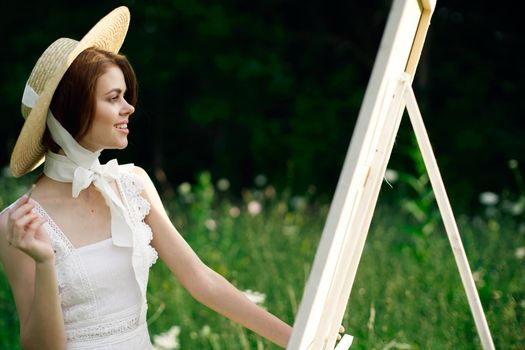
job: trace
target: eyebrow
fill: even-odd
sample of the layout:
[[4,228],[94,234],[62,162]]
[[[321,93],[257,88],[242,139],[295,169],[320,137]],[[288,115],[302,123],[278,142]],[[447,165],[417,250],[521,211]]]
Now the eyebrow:
[[107,95],[108,95],[114,92],[117,92],[119,94],[123,92],[123,90],[119,88],[116,88],[112,89],[104,94]]

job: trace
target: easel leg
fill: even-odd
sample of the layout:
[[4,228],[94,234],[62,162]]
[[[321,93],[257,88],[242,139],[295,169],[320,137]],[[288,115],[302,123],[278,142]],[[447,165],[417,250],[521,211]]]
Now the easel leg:
[[495,349],[493,342],[472,275],[466,255],[460,238],[459,231],[452,210],[439,170],[423,121],[413,90],[410,86],[406,92],[406,106],[429,177],[444,224],[467,296],[470,307],[472,312],[483,349],[488,350]]

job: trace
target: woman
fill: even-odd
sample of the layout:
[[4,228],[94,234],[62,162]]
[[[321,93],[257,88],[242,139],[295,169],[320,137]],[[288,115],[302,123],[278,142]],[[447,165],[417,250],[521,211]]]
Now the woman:
[[102,149],[124,149],[127,145],[128,123],[135,109],[136,85],[134,73],[125,57],[117,54],[128,28],[129,14],[127,8],[121,6],[105,17],[79,42],[69,39],[59,39],[46,50],[33,69],[24,93],[22,111],[26,120],[11,157],[11,170],[15,176],[22,176],[36,167],[45,159],[44,170],[31,194],[23,196],[0,214],[0,256],[12,289],[20,320],[20,337],[23,348],[54,349],[150,349],[151,345],[146,325],[146,287],[149,267],[154,263],[158,255],[193,297],[209,307],[249,328],[284,348],[291,334],[291,327],[253,303],[222,277],[203,264],[170,222],[155,187],[145,171],[130,164],[120,166],[113,160],[102,166],[97,159]]

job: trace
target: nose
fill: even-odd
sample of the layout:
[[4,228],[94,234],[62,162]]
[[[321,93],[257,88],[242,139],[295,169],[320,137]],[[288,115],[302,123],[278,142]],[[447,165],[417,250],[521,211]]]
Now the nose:
[[124,105],[122,110],[122,114],[126,116],[129,116],[133,114],[135,110],[135,107],[127,102],[128,101],[124,100]]

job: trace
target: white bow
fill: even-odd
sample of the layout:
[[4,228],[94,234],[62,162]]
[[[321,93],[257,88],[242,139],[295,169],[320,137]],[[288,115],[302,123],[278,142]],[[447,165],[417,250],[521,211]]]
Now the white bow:
[[97,182],[101,184],[105,183],[109,180],[115,180],[119,178],[119,171],[117,159],[113,159],[106,164],[102,165],[96,163],[89,169],[81,167],[77,167],[74,172],[72,186],[72,194],[73,198],[77,198],[80,192],[89,186],[93,181],[93,183]]

